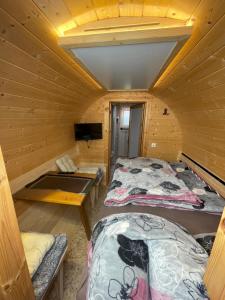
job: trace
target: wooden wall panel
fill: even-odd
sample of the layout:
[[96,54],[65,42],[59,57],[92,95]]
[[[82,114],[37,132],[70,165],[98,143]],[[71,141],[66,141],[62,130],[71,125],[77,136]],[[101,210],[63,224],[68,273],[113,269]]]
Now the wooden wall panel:
[[31,280],[27,265],[19,230],[13,201],[3,160],[1,148],[0,149],[0,300],[12,300],[35,299]]
[[175,113],[181,126],[183,138],[183,144],[182,151],[219,177],[225,180],[225,87],[224,83],[225,77],[225,49],[224,45],[225,33],[223,29],[225,25],[225,1],[210,1],[201,1],[201,2],[191,17],[195,20],[193,33],[190,39],[171,64],[156,85],[152,92],[158,97],[167,103]]
[[224,209],[217,231],[216,236],[211,253],[209,258],[204,276],[204,282],[206,286],[209,297],[213,300],[221,300],[225,298],[225,284],[224,280],[225,274],[224,275],[225,269],[225,211]]
[[[55,29],[51,23],[47,19],[43,11],[42,11],[30,0],[26,1],[20,0],[15,1],[11,0],[1,0],[1,7],[6,18],[6,22],[10,20],[7,27],[4,25],[2,29],[3,38],[19,34],[21,28],[23,28],[22,34],[19,38],[12,40],[15,41],[20,42],[21,47],[31,47],[32,51],[27,51],[39,60],[44,61],[47,65],[53,61],[52,68],[58,70],[59,74],[63,74],[72,80],[73,84],[78,81],[82,85],[83,83],[85,88],[88,84],[88,89],[92,89],[94,93],[96,90],[96,86],[94,82],[90,77],[70,56],[66,54],[64,50],[57,45],[57,39],[58,37]],[[1,24],[4,24],[4,20],[1,15]],[[32,42],[26,43],[32,38]]]
[[8,175],[11,180],[37,167],[73,147],[75,143],[74,138],[73,125],[88,105],[103,92],[76,64],[57,44],[57,37],[53,28],[45,17],[31,0],[25,1],[6,1],[2,0],[0,6],[0,126],[0,143],[2,147]]
[[[87,109],[79,121],[84,122],[102,122],[104,130],[103,140],[90,141],[89,143],[90,149],[85,141],[76,141],[77,155],[78,155],[76,161],[82,165],[106,165],[108,157],[108,122],[109,102],[112,101],[127,102],[131,101],[140,102],[147,102],[147,110],[146,125],[144,129],[144,155],[148,156],[157,157],[172,161],[176,160],[179,151],[181,147],[181,132],[177,121],[172,111],[169,110],[169,115],[164,117],[163,113],[164,109],[168,107],[159,99],[145,92],[117,92],[113,93],[110,93],[105,96],[100,98]],[[150,147],[151,143],[156,143],[158,147],[154,148]]]
[[[145,154],[173,160],[181,146],[181,135],[177,120],[180,124],[183,136],[183,151],[221,178],[225,179],[225,161],[224,157],[225,141],[225,98],[224,94],[225,64],[224,28],[225,24],[225,1],[217,0],[195,0],[185,1],[163,0],[125,1],[91,0],[79,1],[65,0],[49,1],[45,0],[25,1],[2,0],[0,8],[0,139],[7,162],[7,168],[11,180],[16,177],[74,146],[72,125],[75,120],[96,121],[103,120],[106,125],[105,111],[111,98],[124,96],[126,101],[132,97],[137,99],[148,98],[148,112],[147,121],[149,125],[145,129],[146,143],[144,147]],[[169,17],[187,21],[194,24],[194,30],[192,36],[164,73],[150,94],[138,93],[109,94],[103,98],[99,98],[105,93],[57,44],[56,27],[69,20],[70,16],[74,18],[75,26],[95,20],[123,16],[150,16]],[[79,142],[77,148],[80,152],[80,161],[96,163],[105,162],[107,144],[105,139],[103,143],[101,141],[91,142],[91,148],[87,150],[86,143]],[[170,115],[164,118],[162,114],[165,105],[169,107]],[[149,148],[150,142],[156,142],[159,147]],[[176,119],[172,112],[176,113]]]

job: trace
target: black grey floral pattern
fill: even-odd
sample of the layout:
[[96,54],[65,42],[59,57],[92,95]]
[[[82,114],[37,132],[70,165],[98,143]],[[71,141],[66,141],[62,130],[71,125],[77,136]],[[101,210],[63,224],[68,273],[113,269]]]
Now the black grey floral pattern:
[[200,238],[196,238],[196,240],[207,252],[209,256],[211,254],[211,252],[215,238],[215,235],[207,235],[205,236]]
[[[172,207],[174,208],[181,209],[196,210],[204,212],[220,214],[223,210],[225,204],[224,200],[211,189],[206,187],[206,183],[199,178],[193,171],[189,169],[176,173],[176,169],[179,168],[185,169],[185,163],[172,163],[171,166],[167,163],[159,160],[153,159],[149,161],[142,158],[137,158],[133,159],[118,159],[117,162],[125,167],[116,169],[113,176],[113,180],[116,180],[107,194],[104,204],[107,206],[122,206],[130,204],[137,205]],[[164,166],[158,170],[150,167],[152,163]],[[128,172],[132,169],[142,169],[142,172],[135,174]],[[168,185],[163,182],[170,182]],[[201,189],[201,195],[198,189]]]
[[196,273],[192,272],[190,272],[190,275],[189,275],[191,279],[187,279],[183,280],[184,284],[186,287],[190,296],[191,296],[193,300],[204,299],[209,299],[205,285],[204,286],[203,282],[199,282],[199,279],[200,275]]
[[122,184],[122,182],[117,180],[113,180],[109,188],[109,192],[110,191],[116,188],[121,186]]
[[168,181],[165,181],[163,182],[159,185],[167,190],[176,191],[180,189],[180,188],[179,186]]
[[93,231],[92,234],[92,245],[94,249],[94,246],[98,237],[104,228],[105,224],[106,224],[106,220],[102,220],[104,221],[99,221],[96,226],[95,226]]
[[204,187],[205,191],[213,193],[217,194],[216,193],[216,191],[210,187],[208,186],[206,186]]
[[115,169],[124,167],[125,166],[119,163],[116,163],[115,168]]
[[141,215],[140,218],[136,218],[135,221],[138,226],[142,228],[142,230],[147,231],[149,231],[153,229],[164,229],[162,228],[166,225],[161,221],[155,220],[154,218],[148,217],[145,215]]
[[201,199],[201,203],[197,206],[193,205],[192,204],[193,208],[200,210],[204,208],[205,206],[205,201]]
[[115,279],[111,279],[109,282],[108,290],[108,294],[111,298],[115,299],[126,300],[132,300],[135,295],[137,294],[138,288],[138,279],[135,275],[135,274],[134,270],[127,266],[123,269],[123,282],[118,281],[120,280]]
[[131,169],[129,172],[133,174],[137,174],[141,172],[142,172],[142,170],[137,168],[133,168],[135,169]]
[[153,163],[149,166],[155,169],[160,169],[164,167],[160,164],[156,163]]
[[117,236],[117,240],[120,245],[120,247],[118,251],[118,253],[120,257],[127,265],[132,266],[136,266],[143,270],[143,271],[147,272],[148,264],[149,263],[148,248],[146,244],[145,244],[143,240],[132,240],[125,236],[121,234]]
[[131,195],[139,195],[137,194],[145,195],[147,193],[147,189],[138,188],[134,188],[128,193]]
[[151,299],[149,292],[157,294],[157,299],[167,299],[204,300],[208,299],[203,281],[204,272],[204,268],[207,262],[208,256],[204,250],[191,235],[186,233],[177,225],[157,216],[146,214],[130,213],[128,214],[120,214],[108,216],[101,221],[107,220],[104,230],[102,230],[99,236],[99,241],[96,245],[90,261],[88,291],[89,299],[103,300],[107,299],[128,300],[132,300],[136,299],[147,300]]
[[189,168],[183,163],[172,163],[171,165],[176,172],[177,167],[178,168],[185,168],[185,172],[179,172],[176,174],[177,178],[183,181],[189,189],[193,190],[194,189],[201,189],[206,192],[202,194],[198,194],[199,199],[202,201],[202,205],[192,206],[194,210],[195,209],[196,209],[209,212],[219,213],[223,211],[224,205],[224,200],[218,195],[214,189],[209,186],[200,178]]

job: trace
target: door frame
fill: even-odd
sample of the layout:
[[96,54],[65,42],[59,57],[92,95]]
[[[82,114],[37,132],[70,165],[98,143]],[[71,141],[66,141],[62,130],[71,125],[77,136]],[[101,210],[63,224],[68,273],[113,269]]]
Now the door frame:
[[106,152],[107,152],[105,157],[106,173],[106,184],[108,184],[110,179],[110,174],[111,168],[110,170],[111,164],[111,148],[112,128],[111,129],[112,122],[112,105],[121,104],[141,104],[143,105],[142,124],[141,128],[140,147],[140,156],[144,156],[145,152],[145,148],[146,134],[147,117],[148,103],[147,101],[139,100],[127,100],[129,99],[123,100],[118,100],[120,99],[116,100],[109,100],[108,105],[105,110],[105,132],[108,136],[105,140],[107,144],[108,145],[105,145]]

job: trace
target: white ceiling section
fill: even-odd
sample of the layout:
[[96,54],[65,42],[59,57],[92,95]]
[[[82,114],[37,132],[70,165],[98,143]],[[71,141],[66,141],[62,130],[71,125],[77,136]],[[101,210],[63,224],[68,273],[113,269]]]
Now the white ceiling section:
[[161,70],[166,63],[177,44],[175,41],[170,41],[166,42],[159,42],[138,44],[126,45],[106,46],[82,48],[74,48],[70,49],[73,54],[107,90],[148,90],[159,74]]
[[58,44],[74,57],[75,60],[104,88],[109,91],[124,90],[148,90],[153,88],[156,83],[166,75],[166,68],[172,61],[178,52],[184,45],[191,35],[192,29],[191,25],[176,26],[176,27],[164,24],[159,20],[158,25],[150,26],[149,23],[145,26],[138,20],[134,21],[132,17],[127,21],[125,29],[119,18],[113,22],[107,23],[103,20],[101,24],[89,24],[91,31],[87,30],[87,27],[78,28],[76,32],[72,32],[68,35],[58,37]]

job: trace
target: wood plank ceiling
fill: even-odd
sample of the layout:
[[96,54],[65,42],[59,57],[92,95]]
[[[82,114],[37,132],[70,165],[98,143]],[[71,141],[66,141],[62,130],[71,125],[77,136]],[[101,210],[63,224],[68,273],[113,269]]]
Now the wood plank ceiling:
[[90,22],[107,18],[116,18],[124,16],[145,16],[166,17],[183,20],[189,24],[193,24],[194,28],[192,36],[167,69],[156,85],[152,92],[167,103],[177,115],[183,132],[183,146],[182,150],[218,176],[225,179],[225,96],[224,74],[225,60],[225,0],[219,0],[126,0],[55,0],[34,0],[39,7],[58,31],[72,28]]
[[190,0],[186,1],[176,0],[106,0],[33,0],[45,14],[49,20],[55,27],[57,30],[64,26],[71,26],[75,27],[91,22],[104,19],[131,16],[140,17],[145,16],[164,17],[187,21],[191,19],[194,11],[196,10],[201,0]]

